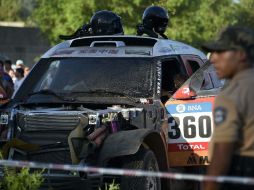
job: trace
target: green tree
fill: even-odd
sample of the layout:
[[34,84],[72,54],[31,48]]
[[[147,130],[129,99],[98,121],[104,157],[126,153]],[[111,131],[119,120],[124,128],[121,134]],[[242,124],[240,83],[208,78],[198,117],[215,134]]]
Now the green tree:
[[73,0],[72,1],[66,0],[56,1],[58,0],[37,0],[37,6],[34,11],[31,17],[32,20],[41,30],[48,38],[52,44],[59,42],[58,36],[61,34],[72,34],[78,28],[82,26],[89,19],[92,14],[93,9],[94,5],[93,6],[93,1]]
[[19,21],[21,20],[20,15],[21,10],[22,6],[22,0],[0,0],[0,21]]
[[235,10],[235,3],[231,0],[190,0],[192,1],[184,0],[164,0],[158,3],[168,9],[171,17],[170,20],[170,24],[167,33],[170,38],[186,42],[198,47],[205,41],[212,39],[222,27],[232,24],[236,23]]
[[88,23],[93,13],[99,10],[112,10],[122,17],[122,21],[124,26],[125,34],[136,34],[136,25],[141,22],[143,12],[147,6],[153,5],[160,5],[164,7],[169,11],[170,17],[170,23],[167,32],[166,32],[169,38],[189,43],[197,47],[205,41],[208,41],[215,37],[219,30],[224,27],[231,24],[241,23],[245,25],[254,26],[253,0],[199,0],[127,0],[123,1],[115,0],[91,0],[87,1],[79,0],[75,0],[71,1],[67,0],[37,0],[37,6],[32,15],[31,20],[40,27],[42,31],[49,39],[52,44],[59,42],[58,36],[61,34],[71,34],[84,24]]
[[234,5],[236,5],[236,9],[237,23],[240,25],[247,26],[253,29],[254,31],[254,11],[253,13],[254,7],[254,1],[252,0],[240,0],[239,2]]

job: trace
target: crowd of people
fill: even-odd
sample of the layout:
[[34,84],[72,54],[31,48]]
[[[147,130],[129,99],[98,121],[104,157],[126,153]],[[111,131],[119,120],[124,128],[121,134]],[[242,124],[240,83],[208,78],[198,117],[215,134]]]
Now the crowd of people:
[[8,99],[11,97],[15,90],[17,90],[22,83],[24,79],[27,75],[29,73],[30,69],[28,66],[25,66],[24,62],[21,60],[20,59],[16,61],[16,64],[12,64],[12,61],[8,59],[6,60],[1,60],[0,58],[0,98],[3,99]]

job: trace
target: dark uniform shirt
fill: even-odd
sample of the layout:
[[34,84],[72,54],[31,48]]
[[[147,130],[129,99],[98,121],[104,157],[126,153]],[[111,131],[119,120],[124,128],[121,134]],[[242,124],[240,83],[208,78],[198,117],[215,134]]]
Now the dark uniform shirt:
[[211,148],[213,143],[232,142],[236,142],[236,147],[234,151],[234,155],[245,156],[249,156],[254,157],[254,69],[248,69],[243,71],[242,71],[235,76],[233,78],[228,85],[217,97],[215,101],[213,116],[214,116],[214,122],[215,126],[213,136],[211,142]]

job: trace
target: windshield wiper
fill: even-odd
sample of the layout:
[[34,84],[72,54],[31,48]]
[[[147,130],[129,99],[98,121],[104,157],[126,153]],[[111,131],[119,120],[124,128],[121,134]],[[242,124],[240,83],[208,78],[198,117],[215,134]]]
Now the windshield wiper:
[[56,97],[61,100],[66,101],[70,101],[72,102],[76,100],[75,98],[68,98],[64,96],[62,96],[58,94],[52,90],[48,89],[44,89],[34,92],[29,93],[28,96],[29,97],[33,95],[39,94],[46,95],[52,95]]
[[72,94],[77,94],[81,93],[80,94],[84,93],[91,94],[109,94],[116,95],[127,98],[128,99],[132,101],[133,102],[138,103],[139,101],[133,97],[130,96],[124,93],[120,92],[113,91],[105,89],[90,89],[92,90],[84,91],[76,91],[69,93]]

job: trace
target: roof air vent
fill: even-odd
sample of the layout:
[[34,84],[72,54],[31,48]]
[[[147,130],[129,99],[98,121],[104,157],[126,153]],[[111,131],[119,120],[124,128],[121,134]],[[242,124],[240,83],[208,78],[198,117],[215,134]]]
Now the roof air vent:
[[121,47],[125,46],[125,43],[122,41],[93,41],[90,45],[90,47]]

